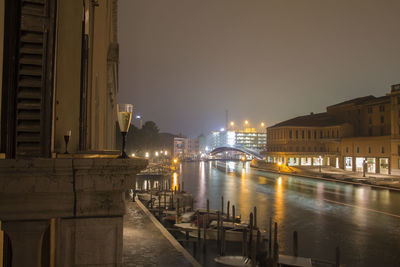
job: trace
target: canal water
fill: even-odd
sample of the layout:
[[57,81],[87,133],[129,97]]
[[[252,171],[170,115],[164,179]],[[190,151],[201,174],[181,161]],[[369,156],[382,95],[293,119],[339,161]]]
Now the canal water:
[[265,172],[250,168],[249,163],[235,162],[190,162],[181,164],[172,179],[173,186],[178,186],[184,182],[184,190],[194,195],[196,200],[195,207],[205,207],[208,198],[212,209],[221,209],[221,195],[225,201],[225,211],[227,199],[236,207],[236,214],[241,215],[243,219],[247,219],[254,206],[257,206],[257,221],[261,228],[268,228],[270,216],[273,221],[278,223],[279,230],[278,239],[281,254],[292,254],[292,238],[294,230],[298,232],[299,246],[299,256],[335,261],[335,249],[339,245],[341,253],[341,262],[348,266],[400,266],[400,193],[382,189],[374,189],[368,186],[352,185],[333,182]]

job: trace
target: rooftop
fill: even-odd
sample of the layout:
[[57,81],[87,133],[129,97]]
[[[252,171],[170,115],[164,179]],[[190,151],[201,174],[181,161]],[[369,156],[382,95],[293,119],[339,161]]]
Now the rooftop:
[[317,127],[321,127],[339,125],[343,123],[342,121],[339,121],[334,117],[330,115],[326,112],[322,113],[312,114],[309,115],[301,116],[281,122],[270,127],[269,128],[281,127],[286,126],[298,126]]

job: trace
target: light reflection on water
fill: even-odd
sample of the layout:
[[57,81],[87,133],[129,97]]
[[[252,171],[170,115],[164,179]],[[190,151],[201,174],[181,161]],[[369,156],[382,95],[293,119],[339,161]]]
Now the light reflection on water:
[[[297,231],[299,235],[299,251],[300,255],[334,260],[336,246],[340,245],[343,261],[349,266],[400,266],[400,258],[397,254],[400,247],[400,219],[389,214],[400,215],[400,194],[386,190],[378,190],[365,186],[356,186],[318,180],[299,178],[291,176],[260,172],[249,167],[249,163],[233,162],[202,162],[198,163],[184,163],[180,169],[179,178],[185,181],[185,190],[193,194],[197,201],[195,205],[199,207],[205,207],[208,198],[212,209],[221,209],[221,196],[224,195],[226,211],[226,201],[230,199],[231,205],[236,205],[236,214],[241,214],[245,220],[256,205],[258,209],[258,225],[267,229],[270,217],[279,224],[279,242],[283,253],[291,253],[293,231]],[[389,215],[372,212],[375,210],[382,211]]]

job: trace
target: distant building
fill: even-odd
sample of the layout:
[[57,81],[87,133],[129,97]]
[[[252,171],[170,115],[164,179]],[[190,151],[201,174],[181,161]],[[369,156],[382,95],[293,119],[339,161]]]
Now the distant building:
[[374,173],[388,174],[393,173],[399,174],[400,163],[399,159],[400,151],[400,85],[392,85],[390,94],[380,97],[369,96],[357,98],[327,107],[327,111],[323,113],[301,116],[277,124],[267,128],[267,161],[272,162],[282,162],[289,165],[311,166],[316,165],[327,165],[351,171],[363,172]]
[[199,144],[199,138],[174,137],[174,146],[173,153],[174,157],[182,159],[197,159],[199,156],[200,147]]
[[240,146],[248,148],[261,150],[261,149],[265,148],[266,144],[266,132],[258,132],[253,128],[247,128],[242,130],[229,130],[217,131],[213,132],[206,137],[206,153],[216,148],[224,146]]

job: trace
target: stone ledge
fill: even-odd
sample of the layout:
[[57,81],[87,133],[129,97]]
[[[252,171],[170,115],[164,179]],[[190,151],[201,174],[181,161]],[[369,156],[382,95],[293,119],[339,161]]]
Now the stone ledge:
[[0,220],[11,220],[44,219],[58,217],[113,216],[124,214],[124,190],[134,187],[136,180],[136,174],[147,166],[147,160],[141,159],[91,158],[76,158],[72,159],[8,159],[0,161],[0,210]]

